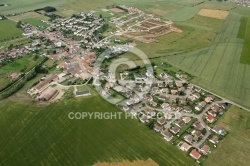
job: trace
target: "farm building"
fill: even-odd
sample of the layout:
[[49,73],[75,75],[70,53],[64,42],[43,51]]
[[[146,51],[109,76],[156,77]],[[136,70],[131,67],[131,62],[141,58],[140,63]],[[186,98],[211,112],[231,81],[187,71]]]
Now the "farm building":
[[56,94],[57,90],[52,88],[49,88],[45,90],[38,98],[38,100],[47,101],[48,101]]
[[32,86],[32,91],[36,91],[34,92],[39,93],[41,92],[48,87],[50,83],[58,78],[58,76],[56,75],[48,75],[48,76],[44,78],[44,80],[40,82],[36,85],[33,87]]

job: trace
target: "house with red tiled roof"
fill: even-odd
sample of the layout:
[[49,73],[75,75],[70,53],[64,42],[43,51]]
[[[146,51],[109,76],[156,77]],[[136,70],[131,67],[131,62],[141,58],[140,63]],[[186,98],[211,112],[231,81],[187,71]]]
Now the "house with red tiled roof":
[[209,114],[206,116],[206,120],[210,123],[213,123],[215,119],[215,117],[213,115]]
[[64,61],[60,63],[57,67],[57,68],[64,69],[68,66],[67,65]]
[[201,154],[195,149],[193,149],[190,153],[189,155],[193,158],[197,160],[201,157]]

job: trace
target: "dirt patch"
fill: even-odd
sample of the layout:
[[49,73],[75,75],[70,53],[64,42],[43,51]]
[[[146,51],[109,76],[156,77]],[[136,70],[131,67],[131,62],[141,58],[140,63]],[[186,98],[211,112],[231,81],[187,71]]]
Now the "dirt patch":
[[131,161],[133,162],[126,160],[125,160],[118,162],[113,162],[109,163],[105,162],[103,163],[97,162],[99,163],[94,164],[94,166],[158,166],[158,164],[151,159],[149,159],[145,161],[141,160]]
[[203,9],[197,14],[202,16],[209,17],[219,19],[224,19],[228,16],[229,12],[227,11],[219,10]]
[[108,9],[113,12],[118,13],[124,12],[124,11],[118,8],[110,8],[112,9]]
[[156,24],[150,23],[146,21],[144,22],[142,22],[140,26],[148,28],[151,28],[156,26]]

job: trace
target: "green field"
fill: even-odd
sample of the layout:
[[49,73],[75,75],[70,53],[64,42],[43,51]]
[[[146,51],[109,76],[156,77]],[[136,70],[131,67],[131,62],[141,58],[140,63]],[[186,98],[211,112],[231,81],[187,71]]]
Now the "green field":
[[[194,50],[201,48],[210,46],[212,42],[216,35],[216,32],[210,31],[205,30],[182,25],[183,26],[178,26],[184,31],[181,33],[171,33],[161,37],[157,38],[156,42],[150,44],[150,47],[148,47],[148,44],[142,43],[138,43],[137,47],[143,51],[144,52],[145,52],[148,57],[151,58],[162,56],[172,55],[178,53],[186,52]],[[198,42],[193,42],[194,40]],[[203,34],[202,36],[199,34]]]
[[9,4],[12,6],[2,7],[0,9],[0,14],[11,14],[16,13],[25,12],[33,10],[40,8],[42,8],[46,6],[59,6],[65,3],[67,1],[65,0],[38,0],[34,1],[26,0],[10,0],[12,1],[6,0],[1,0],[1,3],[4,4]]
[[106,102],[100,97],[95,94],[91,96],[72,100],[65,100],[60,103],[55,104],[45,107],[39,107],[29,104],[25,104],[10,102],[0,103],[0,127],[1,131],[0,140],[0,151],[1,165],[34,165],[38,164],[45,165],[93,165],[95,162],[127,160],[143,160],[152,159],[160,165],[196,165],[192,159],[172,145],[167,142],[160,136],[153,131],[149,130],[145,125],[138,122],[138,120],[127,119],[115,120],[92,120],[88,119],[82,120],[71,120],[67,117],[69,112],[118,112],[119,110],[114,106]]
[[50,26],[48,24],[41,21],[37,19],[33,18],[30,18],[22,20],[23,21],[21,22],[28,23],[34,26],[46,28]]
[[34,60],[34,56],[32,55],[27,55],[25,56],[24,56],[2,67],[1,68],[1,69],[6,71],[9,72],[26,72],[30,70],[40,62],[42,58],[43,57],[39,56],[38,59]]
[[[248,64],[249,66],[250,62],[250,17],[247,18],[249,19],[244,19],[242,23],[241,22],[241,26],[246,27],[240,30],[241,33],[240,34],[242,37],[244,34],[244,40],[243,47],[242,49],[240,62],[244,64]],[[245,20],[248,20],[246,23]]]
[[195,6],[196,7],[201,9],[203,8],[207,9],[222,10],[230,10],[236,7],[237,6],[236,3],[226,2],[219,2],[216,0],[212,0],[214,1],[205,1],[205,2]]
[[238,107],[233,106],[218,120],[218,124],[220,124],[227,132],[228,130],[228,135],[219,143],[218,148],[215,149],[205,162],[204,165],[207,166],[213,165],[218,166],[230,165],[235,166],[245,166],[249,165],[249,160],[250,142],[249,137],[250,139],[250,133],[249,128],[248,130],[246,126],[250,121],[249,122],[250,117],[250,113],[244,110],[239,109]]
[[187,7],[184,7],[181,9],[170,13],[163,17],[165,19],[175,21],[185,21],[194,17],[199,11],[199,9],[197,8],[191,7],[185,6]]
[[8,77],[8,73],[4,70],[0,69],[0,90],[4,88],[10,83],[11,83],[11,79],[9,78]]
[[41,20],[47,20],[50,18],[45,16],[45,15],[37,13],[32,11],[33,12],[28,12],[21,15],[19,15],[8,17],[9,18],[12,20],[18,21],[21,20],[21,21],[29,18],[33,18]]
[[21,37],[23,32],[22,30],[16,27],[16,22],[11,21],[11,20],[6,19],[4,20],[0,20],[0,42],[2,42],[6,40],[9,40],[15,38]]
[[210,47],[201,49],[190,53],[174,56],[170,56],[161,58],[162,61],[166,61],[175,66],[183,70],[188,72],[196,77],[192,82],[201,86],[213,92],[233,101],[250,108],[250,91],[249,87],[250,83],[250,65],[245,65],[240,63],[241,51],[243,44],[243,39],[237,38],[238,32],[240,25],[241,15],[235,13],[231,13],[225,21],[222,28],[220,32],[217,36],[213,43]]
[[22,37],[22,38],[15,39],[2,42],[0,42],[0,49],[2,46],[2,49],[0,51],[8,49],[9,46],[11,45],[15,46],[25,44],[29,42],[30,42],[30,38],[26,37]]

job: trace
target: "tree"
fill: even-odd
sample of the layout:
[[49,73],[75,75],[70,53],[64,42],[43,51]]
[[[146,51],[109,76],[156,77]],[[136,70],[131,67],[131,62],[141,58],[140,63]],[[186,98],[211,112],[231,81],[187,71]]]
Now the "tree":
[[148,123],[148,125],[147,123],[148,128],[152,130],[154,127],[155,122],[154,121],[152,118]]

